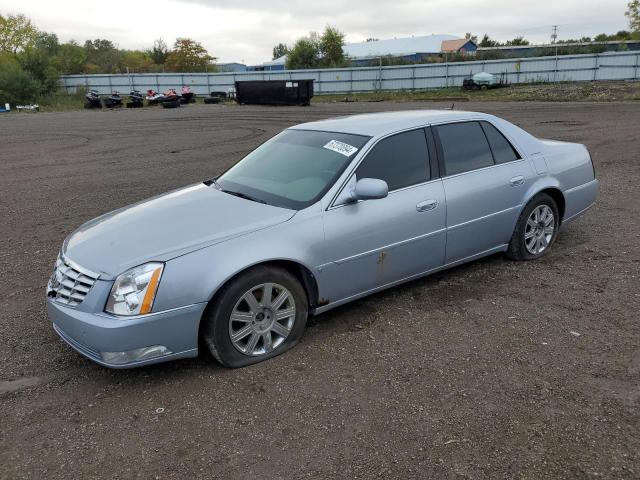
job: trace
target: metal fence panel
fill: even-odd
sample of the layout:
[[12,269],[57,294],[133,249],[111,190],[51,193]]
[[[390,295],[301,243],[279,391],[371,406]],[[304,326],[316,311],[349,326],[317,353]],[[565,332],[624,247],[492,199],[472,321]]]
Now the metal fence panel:
[[171,73],[118,75],[70,75],[61,77],[61,86],[69,93],[75,92],[78,87],[93,88],[104,94],[116,90],[124,93],[133,88],[143,91],[150,89],[160,91],[188,84],[197,95],[205,95],[212,91],[226,91],[234,87],[235,81],[252,80],[281,80],[314,79],[315,94],[330,93],[370,92],[385,90],[415,90],[440,88],[448,86],[460,86],[465,78],[483,71],[504,76],[510,83],[640,79],[640,51],[595,54],[463,62],[385,67],[367,67],[336,69],[222,73]]

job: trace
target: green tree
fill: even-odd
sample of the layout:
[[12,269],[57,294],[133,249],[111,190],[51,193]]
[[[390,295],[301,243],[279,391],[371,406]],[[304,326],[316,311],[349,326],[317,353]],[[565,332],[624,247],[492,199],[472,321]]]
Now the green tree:
[[38,31],[29,19],[21,14],[16,15],[9,15],[5,17],[0,14],[0,51],[9,52],[15,54],[35,44],[38,36]]
[[322,65],[328,67],[341,67],[346,66],[346,60],[343,49],[345,35],[334,27],[327,26],[319,40],[319,52]]
[[594,37],[594,41],[597,42],[602,42],[609,41],[610,39],[609,35],[603,33]]
[[85,68],[85,73],[119,73],[123,71],[122,57],[121,53],[110,40],[102,39],[87,40],[84,46],[87,56],[87,62]]
[[33,46],[28,48],[17,55],[17,59],[23,69],[30,74],[32,78],[38,82],[39,93],[43,95],[54,93],[58,87],[59,73],[54,64],[51,57],[46,48]]
[[70,41],[70,42],[60,45],[57,54],[53,59],[53,64],[61,74],[70,75],[83,73],[87,59],[86,50],[74,41]]
[[174,48],[166,60],[166,65],[170,71],[179,72],[192,72],[215,71],[215,62],[216,58],[208,54],[207,50],[199,43],[193,40],[186,38],[178,38],[174,44]]
[[166,44],[162,38],[159,38],[154,41],[152,48],[146,51],[146,54],[151,58],[153,63],[157,65],[163,65],[165,64],[170,53]]
[[272,59],[275,60],[283,56],[288,54],[288,48],[285,43],[280,43],[273,47],[272,54]]
[[309,69],[319,67],[320,57],[319,37],[313,31],[307,36],[298,39],[290,50],[287,56],[286,65],[286,69]]
[[40,84],[31,74],[23,69],[13,54],[6,53],[0,53],[0,104],[8,103],[13,104],[29,103],[37,101],[40,93]]
[[636,33],[640,33],[640,0],[630,0],[627,6],[627,10],[625,13],[629,20],[629,26],[632,32]]
[[507,41],[505,45],[510,46],[523,46],[530,45],[530,42],[522,37],[523,36],[521,36],[513,39],[514,40]]
[[481,47],[486,48],[495,47],[499,46],[499,42],[493,40],[485,33],[480,42],[478,46]]
[[153,60],[147,52],[133,50],[129,51],[124,51],[122,54],[122,59],[125,69],[128,68],[130,73],[147,73],[153,70],[154,64]]

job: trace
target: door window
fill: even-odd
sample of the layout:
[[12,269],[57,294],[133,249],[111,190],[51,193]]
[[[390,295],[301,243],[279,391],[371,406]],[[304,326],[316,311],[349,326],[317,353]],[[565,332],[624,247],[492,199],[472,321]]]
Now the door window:
[[486,137],[483,130],[478,122],[463,122],[461,123],[439,125],[436,130],[440,141],[444,162],[445,175],[452,175],[490,166],[494,164],[493,157]]
[[356,179],[369,178],[380,179],[386,181],[390,191],[424,182],[430,179],[429,166],[429,158],[426,138],[424,128],[405,132],[385,138],[376,144],[356,170]]

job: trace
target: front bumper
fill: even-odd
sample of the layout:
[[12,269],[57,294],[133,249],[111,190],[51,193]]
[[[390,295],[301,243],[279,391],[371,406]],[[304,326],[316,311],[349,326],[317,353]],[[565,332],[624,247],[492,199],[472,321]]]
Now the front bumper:
[[[152,314],[124,319],[104,313],[92,313],[61,305],[47,298],[48,315],[53,324],[54,329],[67,344],[86,357],[101,365],[112,368],[128,368],[157,363],[180,358],[196,357],[198,353],[198,328],[206,303],[200,303]],[[103,352],[126,352],[153,346],[164,346],[172,353],[124,363],[114,363],[103,359]]]

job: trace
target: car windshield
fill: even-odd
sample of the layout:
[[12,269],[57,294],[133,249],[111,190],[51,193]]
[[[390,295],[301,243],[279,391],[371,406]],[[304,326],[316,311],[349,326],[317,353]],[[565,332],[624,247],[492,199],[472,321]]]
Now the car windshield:
[[371,137],[342,133],[291,129],[284,131],[257,148],[216,180],[217,187],[228,193],[256,201],[286,208],[299,210],[307,207],[319,200],[334,183],[356,154]]

